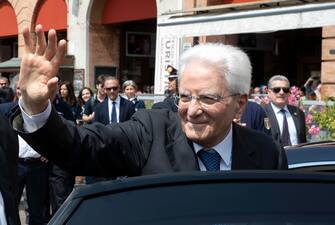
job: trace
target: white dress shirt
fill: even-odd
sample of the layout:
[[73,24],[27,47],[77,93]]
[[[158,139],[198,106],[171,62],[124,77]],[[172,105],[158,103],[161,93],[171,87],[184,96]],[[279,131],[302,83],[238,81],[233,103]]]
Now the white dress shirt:
[[113,102],[115,102],[116,109],[116,113],[117,123],[119,123],[120,106],[120,100],[121,100],[120,98],[122,97],[118,96],[114,101],[109,98],[108,99],[108,104],[109,118],[109,122],[111,125],[111,117],[113,105]]
[[[220,170],[231,170],[232,154],[232,143],[233,137],[232,130],[232,126],[231,124],[230,129],[226,137],[217,145],[211,148],[218,152],[221,157],[220,164]],[[196,154],[201,150],[205,148],[193,142],[194,149]],[[201,171],[206,171],[206,169],[200,158],[198,156],[198,160],[199,166]]]
[[39,158],[41,155],[34,150],[23,138],[18,135],[19,145],[19,158]]
[[[282,108],[286,110],[285,114],[287,119],[288,125],[289,135],[292,146],[298,144],[297,133],[297,131],[294,123],[293,118],[287,107],[288,106],[286,106]],[[280,110],[282,109],[278,107],[271,103],[272,108],[274,112],[280,129],[280,133],[282,134],[283,126],[283,122],[284,118],[283,114]]]
[[7,223],[5,214],[4,203],[3,198],[1,192],[0,193],[0,225],[7,225]]

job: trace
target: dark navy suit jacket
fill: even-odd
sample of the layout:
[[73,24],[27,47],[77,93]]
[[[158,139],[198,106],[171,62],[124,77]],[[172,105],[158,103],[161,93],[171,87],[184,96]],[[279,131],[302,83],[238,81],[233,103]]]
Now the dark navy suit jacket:
[[270,127],[267,127],[266,124],[268,121],[267,113],[265,111],[262,106],[254,102],[248,101],[246,108],[243,113],[241,117],[241,123],[245,123],[247,128],[248,127],[255,130],[260,131],[266,134],[271,135]]
[[18,190],[17,175],[18,153],[18,143],[17,134],[11,128],[9,125],[8,118],[10,116],[11,110],[17,106],[17,102],[11,102],[7,103],[0,104],[0,190],[2,197],[4,201],[5,211],[7,222],[8,225],[20,225],[18,210],[15,200]]
[[[131,117],[135,112],[135,108],[134,104],[130,101],[125,99],[122,97],[120,97],[119,119],[119,122],[123,122],[129,120]],[[94,110],[95,115],[94,116],[94,122],[98,122],[102,123],[106,125],[109,124],[109,117],[108,102],[108,98],[106,98],[103,102],[97,105],[96,106]]]

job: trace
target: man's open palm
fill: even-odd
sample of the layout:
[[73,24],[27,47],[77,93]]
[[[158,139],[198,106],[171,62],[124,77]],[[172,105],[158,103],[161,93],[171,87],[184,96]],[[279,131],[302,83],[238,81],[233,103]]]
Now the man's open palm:
[[33,39],[27,26],[24,28],[23,33],[25,48],[25,52],[22,59],[20,71],[20,80],[19,84],[22,95],[22,99],[25,111],[29,114],[36,114],[42,112],[47,106],[49,98],[54,95],[57,90],[57,80],[56,76],[60,65],[64,58],[66,50],[66,40],[61,40],[57,45],[57,39],[55,30],[50,30],[48,33],[48,42],[46,41],[42,26],[38,24],[35,29],[36,35],[36,43]]

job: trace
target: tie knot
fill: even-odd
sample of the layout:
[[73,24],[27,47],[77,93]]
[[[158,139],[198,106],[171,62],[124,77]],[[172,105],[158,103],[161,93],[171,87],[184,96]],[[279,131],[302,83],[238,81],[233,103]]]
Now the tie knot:
[[203,149],[198,152],[199,159],[200,158],[207,170],[208,171],[216,171],[220,170],[220,165],[221,157],[218,152],[213,149],[209,149],[205,150]]
[[114,101],[111,103],[114,105],[117,103]]
[[284,114],[286,113],[286,110],[282,108],[281,110],[280,108],[280,112]]

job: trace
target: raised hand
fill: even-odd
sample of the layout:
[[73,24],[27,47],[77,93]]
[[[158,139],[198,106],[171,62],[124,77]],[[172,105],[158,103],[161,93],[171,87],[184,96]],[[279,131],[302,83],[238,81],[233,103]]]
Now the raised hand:
[[65,40],[61,40],[57,45],[57,38],[55,30],[49,30],[48,35],[48,42],[46,42],[45,36],[41,25],[37,25],[35,29],[36,35],[36,45],[30,34],[28,26],[23,29],[23,33],[25,48],[25,52],[22,58],[19,83],[22,96],[23,105],[25,112],[31,115],[37,114],[45,110],[48,104],[48,100],[57,90],[57,82],[58,80],[56,76],[60,66],[65,56],[67,44]]

